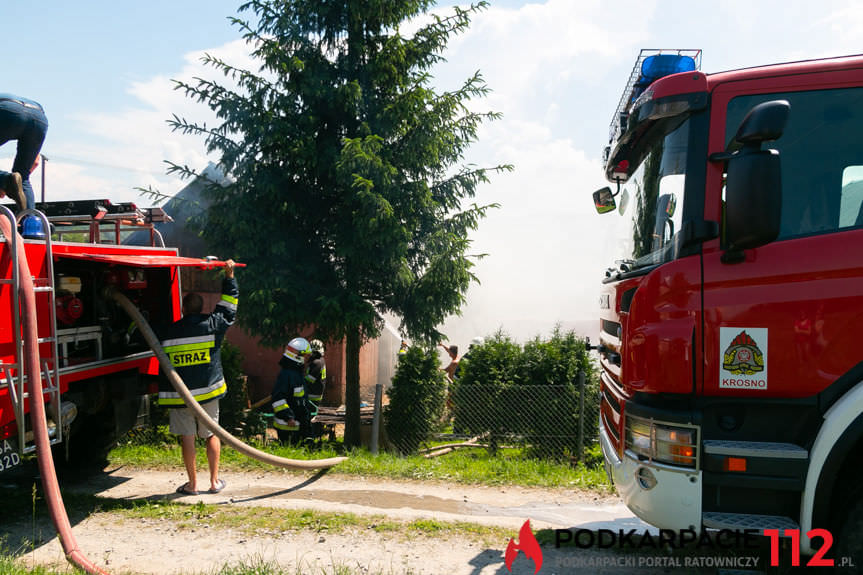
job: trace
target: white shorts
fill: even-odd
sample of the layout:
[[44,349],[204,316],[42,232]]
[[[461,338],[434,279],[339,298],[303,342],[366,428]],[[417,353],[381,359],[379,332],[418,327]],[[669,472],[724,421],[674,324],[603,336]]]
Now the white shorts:
[[[188,407],[172,408],[169,411],[169,428],[171,433],[179,435],[195,436],[197,428],[197,436],[203,439],[209,438],[213,434],[204,424],[201,420],[197,418],[194,411]],[[218,422],[219,410],[219,400],[217,399],[200,405],[204,410],[214,421]]]

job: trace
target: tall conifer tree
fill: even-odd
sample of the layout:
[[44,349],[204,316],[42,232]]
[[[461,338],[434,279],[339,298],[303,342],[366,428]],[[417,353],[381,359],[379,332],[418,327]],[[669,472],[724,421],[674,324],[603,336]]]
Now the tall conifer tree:
[[[243,324],[270,345],[284,344],[299,326],[314,324],[317,337],[346,340],[346,445],[359,444],[359,351],[363,342],[380,334],[383,313],[391,312],[402,318],[401,330],[416,341],[434,344],[442,338],[436,327],[449,315],[458,312],[473,276],[469,234],[494,204],[481,206],[470,201],[491,172],[512,169],[506,164],[483,169],[464,164],[464,154],[484,120],[498,119],[497,113],[472,111],[468,101],[489,91],[478,71],[455,91],[437,92],[431,85],[431,68],[440,62],[449,37],[467,30],[471,16],[488,5],[484,1],[439,17],[429,13],[432,0],[251,0],[238,9],[249,18],[232,18],[251,47],[260,70],[243,70],[207,54],[203,60],[232,80],[231,86],[201,79],[177,87],[214,110],[220,122],[213,127],[174,117],[173,129],[205,136],[208,151],[220,153],[221,166],[235,182],[227,187],[211,185],[206,193],[210,203],[203,234],[213,250],[249,264],[243,279]],[[404,34],[399,31],[406,22],[424,22],[415,33]],[[188,167],[175,165],[170,170],[193,176]]]

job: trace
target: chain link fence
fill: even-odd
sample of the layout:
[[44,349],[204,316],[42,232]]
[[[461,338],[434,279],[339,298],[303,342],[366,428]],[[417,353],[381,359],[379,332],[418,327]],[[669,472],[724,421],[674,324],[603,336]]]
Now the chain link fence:
[[[446,392],[443,405],[428,402],[411,404],[410,409],[423,411],[409,418],[387,417],[387,441],[402,453],[433,452],[438,445],[449,443],[471,443],[485,448],[493,455],[507,448],[521,448],[524,454],[533,457],[572,461],[583,461],[585,452],[598,443],[599,398],[596,383],[585,382],[585,376],[581,373],[576,382],[562,385],[513,385],[451,384]],[[434,429],[419,430],[410,422],[419,420],[435,422]]]

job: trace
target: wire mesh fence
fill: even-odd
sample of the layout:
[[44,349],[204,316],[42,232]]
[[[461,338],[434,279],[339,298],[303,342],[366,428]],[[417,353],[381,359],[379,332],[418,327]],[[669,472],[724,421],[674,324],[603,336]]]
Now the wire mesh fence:
[[[434,445],[450,442],[475,444],[484,447],[493,455],[506,448],[521,448],[528,456],[576,461],[582,460],[585,452],[598,442],[599,399],[595,384],[586,383],[580,378],[577,382],[561,385],[466,385],[452,384],[445,395],[444,405],[439,407],[432,404],[414,404],[409,407],[413,410],[427,410],[407,418],[394,417],[392,413],[386,418],[388,441],[402,453],[432,450]],[[411,423],[418,420],[432,421],[432,429],[418,429]]]

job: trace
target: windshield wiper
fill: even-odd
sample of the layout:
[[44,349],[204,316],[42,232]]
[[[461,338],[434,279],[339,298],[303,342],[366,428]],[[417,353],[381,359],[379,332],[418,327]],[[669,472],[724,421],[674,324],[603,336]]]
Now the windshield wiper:
[[615,260],[614,264],[618,267],[611,267],[607,268],[605,274],[607,279],[613,276],[618,276],[623,273],[626,273],[632,270],[634,265],[636,261],[632,259],[625,259],[621,260]]
[[632,259],[625,259],[621,260],[615,260],[615,263],[618,267],[618,271],[624,273],[631,271],[636,263],[636,260]]

